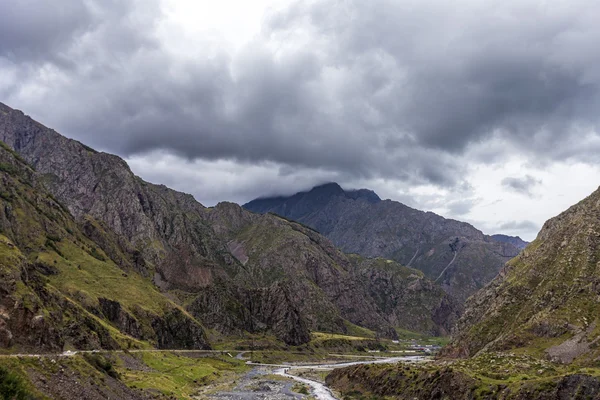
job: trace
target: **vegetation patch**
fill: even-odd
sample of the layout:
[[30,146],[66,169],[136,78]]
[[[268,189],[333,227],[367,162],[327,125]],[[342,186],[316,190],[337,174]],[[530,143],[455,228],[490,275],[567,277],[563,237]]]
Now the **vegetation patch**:
[[128,369],[122,365],[118,368],[122,380],[131,388],[136,388],[146,390],[156,390],[167,396],[174,396],[179,399],[190,399],[202,388],[229,375],[235,375],[246,371],[250,368],[242,361],[227,357],[216,358],[208,357],[193,358],[166,352],[146,352],[136,355],[149,369],[145,371]]
[[3,366],[0,366],[0,398],[8,400],[29,400],[34,398],[27,385],[20,375],[16,374]]

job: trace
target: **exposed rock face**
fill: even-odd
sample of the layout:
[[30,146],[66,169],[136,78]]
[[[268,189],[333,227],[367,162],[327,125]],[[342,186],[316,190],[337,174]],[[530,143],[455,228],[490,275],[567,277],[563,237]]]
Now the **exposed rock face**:
[[454,340],[445,351],[450,356],[471,356],[480,352],[534,346],[538,349],[546,349],[547,356],[561,362],[590,362],[599,356],[597,344],[600,340],[597,328],[600,310],[600,191],[596,191],[587,198],[545,223],[537,238],[517,257],[509,262],[497,278],[468,301],[465,313],[459,324]]
[[293,196],[258,199],[243,205],[246,209],[260,213],[272,212],[298,221],[312,227],[330,239],[345,252],[359,254],[366,257],[382,257],[395,260],[401,264],[421,270],[461,302],[494,278],[504,263],[518,254],[519,249],[510,243],[496,241],[466,223],[444,218],[433,213],[420,211],[391,200],[382,201],[374,192],[366,190],[344,191],[338,184],[330,183]]
[[131,336],[139,339],[143,338],[142,328],[136,319],[122,307],[120,303],[117,301],[104,298],[98,298],[99,306],[106,319],[114,324],[123,332]]
[[449,335],[452,328],[460,316],[461,308],[451,296],[446,293],[437,285],[425,277],[421,271],[410,268],[404,267],[390,260],[380,259],[365,259],[359,256],[352,256],[358,281],[366,283],[368,293],[391,325],[406,329],[441,336]]
[[189,289],[207,286],[218,271],[217,266],[224,261],[222,254],[226,252],[221,243],[211,240],[215,237],[202,218],[205,208],[190,195],[170,190],[164,186],[147,183],[135,176],[124,161],[116,156],[95,151],[74,140],[70,140],[34,121],[19,111],[0,104],[0,139],[17,152],[41,174],[45,184],[54,196],[68,207],[69,211],[80,221],[87,215],[106,225],[115,235],[121,248],[132,255],[134,251],[140,252],[147,264],[148,274],[152,273],[152,266],[168,287]]
[[[349,260],[325,238],[314,231],[305,227],[273,215],[259,215],[247,212],[237,205],[230,203],[222,203],[209,211],[208,218],[218,236],[230,243],[234,242],[238,254],[244,254],[244,265],[237,259],[237,268],[230,270],[229,277],[237,288],[229,291],[229,300],[225,304],[217,302],[220,312],[231,310],[243,317],[246,321],[245,326],[255,329],[263,325],[284,327],[289,325],[288,319],[299,321],[295,327],[289,326],[289,332],[279,337],[309,337],[302,333],[304,329],[345,332],[347,328],[344,320],[378,331],[388,336],[395,336],[393,329],[367,295],[364,287],[355,279]],[[200,315],[210,311],[205,296],[201,295],[204,300],[194,304],[193,309]],[[226,321],[231,317],[222,316],[214,319]],[[274,309],[270,302],[275,302],[280,305]]]
[[515,236],[517,237],[500,234],[494,234],[496,235],[491,235],[491,238],[499,242],[508,243],[512,244],[513,245],[517,248],[522,250],[523,249],[529,244],[529,242],[522,240],[519,236]]
[[180,309],[174,308],[162,317],[153,319],[152,326],[157,335],[158,343],[159,348],[170,349],[197,349],[210,348],[206,343],[205,333],[199,324],[195,323],[186,315]]

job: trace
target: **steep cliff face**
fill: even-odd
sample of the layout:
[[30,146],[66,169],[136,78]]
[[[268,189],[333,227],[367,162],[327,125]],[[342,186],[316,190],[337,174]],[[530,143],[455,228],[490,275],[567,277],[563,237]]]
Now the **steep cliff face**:
[[422,271],[430,278],[434,280],[461,302],[494,278],[504,263],[518,254],[519,249],[510,243],[496,241],[466,223],[444,218],[433,213],[420,211],[390,200],[382,201],[374,192],[366,190],[344,191],[338,184],[330,183],[293,196],[258,199],[243,205],[246,209],[261,213],[271,212],[296,220],[314,228],[330,239],[345,252],[359,254],[366,257],[383,257]]
[[596,191],[584,200],[546,222],[536,239],[517,257],[509,262],[496,279],[470,299],[453,341],[445,351],[448,355],[471,356],[482,352],[520,348],[562,362],[592,363],[599,355],[600,328],[598,318],[600,310],[600,191]]
[[95,151],[76,141],[68,139],[36,122],[18,111],[2,105],[0,117],[0,138],[35,168],[52,194],[65,205],[75,218],[80,219],[89,216],[101,222],[114,233],[120,247],[130,255],[139,254],[146,263],[141,271],[147,274],[154,274],[170,288],[196,288],[208,285],[219,271],[216,266],[223,263],[224,248],[213,237],[211,230],[203,221],[204,207],[194,200],[192,196],[171,190],[163,186],[150,184],[135,176],[124,161],[116,156]]

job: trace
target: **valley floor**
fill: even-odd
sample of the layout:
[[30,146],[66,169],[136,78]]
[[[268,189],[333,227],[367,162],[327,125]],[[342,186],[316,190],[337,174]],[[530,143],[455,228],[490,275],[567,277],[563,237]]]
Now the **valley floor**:
[[[164,351],[149,351],[130,352],[90,352],[37,355],[5,355],[0,358],[0,397],[15,399],[42,399],[51,398],[74,399],[84,398],[90,399],[114,398],[135,400],[150,399],[241,399],[305,399],[333,400],[337,398],[324,384],[325,376],[335,369],[349,366],[420,359],[414,356],[389,358],[373,356],[333,355],[324,359],[307,354],[304,362],[294,362],[282,364],[265,364],[251,362],[244,357],[248,352]],[[257,358],[282,360],[282,355],[277,352],[263,351]]]

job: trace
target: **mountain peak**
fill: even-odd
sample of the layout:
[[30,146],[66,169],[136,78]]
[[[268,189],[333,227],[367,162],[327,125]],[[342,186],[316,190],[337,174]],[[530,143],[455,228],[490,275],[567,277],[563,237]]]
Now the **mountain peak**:
[[359,199],[364,199],[370,203],[376,203],[381,201],[381,199],[373,190],[365,189],[356,189],[358,190],[353,190],[345,192],[347,196],[351,198],[356,200]]
[[491,235],[491,238],[496,241],[504,243],[508,243],[511,244],[519,249],[523,249],[530,243],[528,242],[523,240],[518,236],[510,236],[502,234],[493,234],[495,235]]
[[344,190],[342,188],[338,183],[334,182],[329,182],[314,187],[307,193],[312,194],[316,193],[326,195],[330,195],[330,196],[343,194]]

